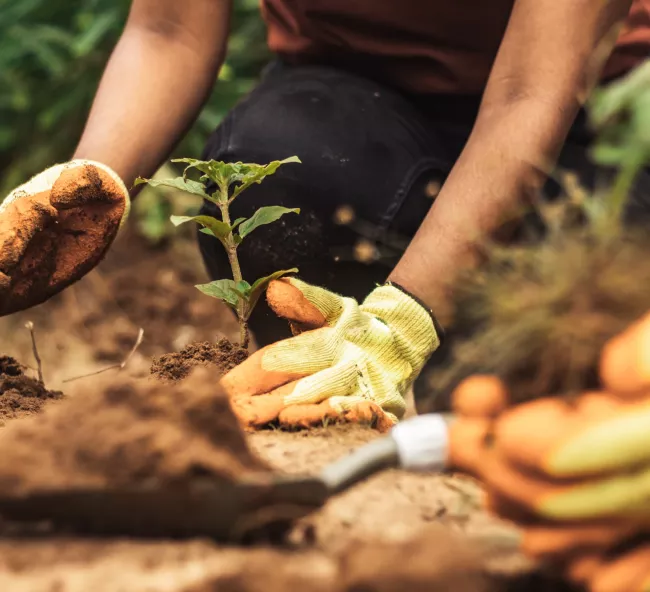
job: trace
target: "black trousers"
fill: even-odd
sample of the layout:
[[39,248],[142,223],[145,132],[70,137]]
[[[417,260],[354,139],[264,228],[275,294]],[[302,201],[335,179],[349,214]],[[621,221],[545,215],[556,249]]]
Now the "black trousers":
[[[302,208],[300,215],[287,215],[278,222],[258,228],[240,245],[239,254],[244,278],[251,282],[276,270],[298,267],[300,279],[361,300],[387,277],[432,204],[437,191],[457,159],[471,131],[480,103],[480,96],[444,96],[410,97],[348,72],[319,66],[293,67],[276,61],[267,68],[259,85],[231,111],[210,138],[203,154],[204,159],[265,163],[297,154],[303,164],[286,164],[273,176],[247,190],[232,206],[232,218],[247,217],[263,204]],[[589,161],[588,149],[591,138],[586,126],[584,114],[580,114],[568,137],[558,166],[575,171],[588,188],[609,171],[600,170]],[[286,323],[276,318],[262,300],[249,321],[254,335],[260,346],[291,336]],[[219,242],[201,233],[199,237],[200,249],[211,278],[231,277],[228,261]],[[650,173],[642,174],[627,214],[637,222],[650,213]],[[205,203],[201,212],[218,217],[214,204]],[[430,360],[432,365],[445,356],[445,346]],[[546,190],[549,195],[559,192],[550,182]]]

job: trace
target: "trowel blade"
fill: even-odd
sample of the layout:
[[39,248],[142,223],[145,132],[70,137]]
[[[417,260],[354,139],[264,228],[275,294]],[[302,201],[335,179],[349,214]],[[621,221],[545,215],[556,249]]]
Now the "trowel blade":
[[189,537],[206,536],[221,541],[244,540],[251,532],[287,528],[296,520],[308,514],[324,504],[328,497],[328,489],[320,479],[311,477],[279,477],[263,474],[234,482],[218,482],[205,477],[186,484],[172,485],[168,484],[109,489],[79,489],[44,491],[23,496],[0,498],[0,514],[5,520],[24,522],[45,522],[77,532],[101,535],[121,535],[139,537]]

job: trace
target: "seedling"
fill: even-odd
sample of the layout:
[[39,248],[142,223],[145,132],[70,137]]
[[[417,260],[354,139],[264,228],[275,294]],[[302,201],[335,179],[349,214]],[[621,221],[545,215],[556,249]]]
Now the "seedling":
[[[137,178],[135,185],[146,183],[154,187],[165,186],[181,190],[208,200],[217,205],[221,214],[221,220],[206,215],[192,216],[171,216],[171,221],[175,226],[192,221],[200,225],[202,232],[219,240],[226,251],[232,272],[232,279],[222,279],[195,286],[203,293],[223,301],[236,312],[240,329],[240,345],[247,349],[249,341],[248,321],[253,310],[270,281],[299,270],[295,268],[278,271],[258,279],[251,284],[243,279],[237,251],[244,238],[260,226],[274,222],[287,213],[299,213],[300,209],[277,206],[260,207],[249,219],[241,218],[231,221],[229,210],[230,205],[243,191],[272,174],[283,164],[302,162],[294,156],[289,158],[264,165],[238,162],[228,163],[213,160],[203,161],[190,158],[176,159],[172,161],[186,164],[182,177],[160,180]],[[194,168],[202,173],[198,181],[189,179],[187,175]],[[207,186],[210,181],[216,185],[216,190],[209,194]]]

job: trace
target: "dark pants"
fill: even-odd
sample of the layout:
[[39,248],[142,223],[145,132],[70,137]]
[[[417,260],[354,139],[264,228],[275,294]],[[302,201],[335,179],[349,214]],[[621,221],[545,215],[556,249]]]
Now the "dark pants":
[[[269,67],[259,85],[231,111],[208,141],[202,158],[262,163],[297,155],[304,164],[287,164],[261,184],[252,187],[233,203],[231,217],[249,216],[263,204],[302,208],[300,214],[285,215],[279,222],[256,229],[238,249],[244,278],[251,282],[276,270],[299,267],[299,278],[360,300],[385,279],[429,209],[439,187],[457,159],[471,131],[481,98],[476,96],[448,97],[444,96],[410,97],[348,72],[322,67],[290,67],[276,62]],[[588,159],[587,149],[590,139],[581,113],[565,145],[559,165],[577,172],[586,186],[592,186],[600,173]],[[277,319],[262,300],[251,318],[250,326],[259,345],[265,345],[291,335],[285,322]],[[228,262],[220,244],[213,238],[199,233],[200,248],[211,278],[231,277]],[[641,176],[636,202],[630,208],[630,217],[638,220],[644,211],[650,211],[650,173]],[[215,207],[207,202],[202,212],[218,217]],[[340,224],[351,207],[355,215],[351,223]],[[430,363],[444,355],[444,348]]]

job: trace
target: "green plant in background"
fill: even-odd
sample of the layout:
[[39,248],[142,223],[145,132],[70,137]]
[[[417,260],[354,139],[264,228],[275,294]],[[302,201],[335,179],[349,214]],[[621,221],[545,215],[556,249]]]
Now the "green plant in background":
[[[254,308],[269,282],[284,275],[297,272],[296,268],[278,271],[250,283],[243,279],[237,251],[244,238],[260,226],[274,222],[287,213],[299,213],[300,209],[292,209],[279,206],[267,206],[259,208],[250,218],[231,220],[229,208],[232,203],[241,193],[254,184],[258,184],[284,164],[301,162],[296,156],[279,161],[274,161],[266,165],[246,163],[227,163],[213,160],[203,161],[190,158],[177,159],[173,161],[187,164],[182,177],[168,179],[136,179],[136,185],[146,183],[154,187],[168,187],[195,195],[214,203],[220,210],[221,220],[206,215],[192,216],[172,216],[171,221],[176,226],[193,220],[202,227],[201,231],[219,240],[226,251],[231,268],[233,279],[222,279],[195,286],[203,293],[221,300],[236,311],[240,329],[240,343],[243,348],[248,347],[249,338],[248,321]],[[187,174],[193,168],[203,173],[198,181],[187,178]],[[209,182],[215,183],[216,190],[210,194],[206,188]]]
[[615,167],[618,172],[612,187],[607,190],[607,195],[590,200],[589,207],[591,214],[600,217],[599,225],[608,227],[612,224],[621,225],[623,208],[638,174],[650,161],[650,60],[648,60],[621,79],[602,88],[595,90],[587,106],[590,120],[597,133],[596,139],[592,152],[593,159],[601,165]]
[[623,77],[597,90],[585,107],[596,133],[592,154],[597,162],[612,169],[606,183],[595,192],[581,186],[575,172],[559,176],[565,193],[557,200],[539,200],[536,206],[541,215],[542,231],[536,229],[515,245],[487,241],[482,249],[483,261],[478,269],[462,271],[453,289],[454,307],[454,346],[448,362],[437,367],[428,377],[430,389],[444,400],[463,379],[472,374],[493,374],[503,379],[514,403],[542,397],[570,395],[592,389],[602,390],[599,367],[603,346],[648,312],[650,300],[650,237],[645,226],[631,223],[624,215],[637,175],[650,164],[650,60]]
[[[95,92],[107,60],[123,29],[131,2],[126,0],[0,0],[0,176],[0,198],[14,187],[49,165],[69,159],[81,134]],[[269,56],[265,41],[265,32],[257,0],[238,0],[233,6],[228,55],[219,76],[219,82],[194,125],[174,154],[199,154],[209,133],[218,125],[224,115],[240,97],[251,89]]]

